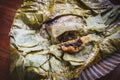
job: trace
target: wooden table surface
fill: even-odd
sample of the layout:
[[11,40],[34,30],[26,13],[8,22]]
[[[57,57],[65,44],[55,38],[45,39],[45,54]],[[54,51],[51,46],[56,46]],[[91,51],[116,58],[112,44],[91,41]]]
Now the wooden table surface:
[[[0,80],[9,80],[10,75],[9,74],[10,59],[9,46],[9,40],[10,42],[9,37],[9,33],[12,22],[15,14],[16,10],[17,9],[19,8],[21,3],[22,3],[22,0],[0,0]],[[120,80],[120,64],[116,69],[107,75],[97,80]],[[120,4],[120,0],[111,0],[116,4]]]

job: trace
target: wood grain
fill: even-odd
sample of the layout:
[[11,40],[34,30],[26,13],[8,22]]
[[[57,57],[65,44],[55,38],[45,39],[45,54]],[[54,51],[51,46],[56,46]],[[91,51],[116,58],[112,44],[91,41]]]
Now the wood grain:
[[[19,8],[21,3],[22,3],[22,0],[0,0],[0,80],[9,80],[10,77],[9,72],[10,60],[9,45],[9,40],[10,42],[9,37],[9,35],[10,27],[13,21],[13,20],[16,10],[17,9]],[[103,77],[100,79],[97,80],[120,80],[120,64],[116,69],[109,74],[104,77]],[[114,4],[115,3],[118,3],[116,4],[120,3],[119,0],[117,0],[119,2],[115,2],[116,0],[114,0]]]
[[10,42],[9,38],[9,34],[8,36],[10,29],[10,27],[12,23],[15,13],[16,9],[20,6],[21,2],[20,0],[0,0],[0,80],[9,80],[10,75],[9,74],[10,59],[9,48],[9,40]]

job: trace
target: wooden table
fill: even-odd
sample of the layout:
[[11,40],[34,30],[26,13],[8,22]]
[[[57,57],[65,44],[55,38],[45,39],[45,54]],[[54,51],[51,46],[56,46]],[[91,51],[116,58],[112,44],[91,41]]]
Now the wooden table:
[[[0,80],[9,80],[10,75],[9,74],[10,59],[9,46],[9,40],[10,42],[9,37],[9,33],[12,22],[15,14],[16,10],[17,9],[19,8],[21,3],[22,3],[22,0],[0,0]],[[100,79],[97,80],[120,80],[120,64],[116,69],[104,77],[103,77]],[[118,0],[113,0],[114,3],[119,4],[120,4],[120,1]]]

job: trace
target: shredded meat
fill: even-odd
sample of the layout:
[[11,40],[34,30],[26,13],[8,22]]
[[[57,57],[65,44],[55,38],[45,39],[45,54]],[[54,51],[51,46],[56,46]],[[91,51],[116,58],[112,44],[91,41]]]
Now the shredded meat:
[[74,40],[70,40],[66,42],[61,43],[60,48],[61,46],[61,49],[65,52],[74,53],[80,51],[83,47],[82,41],[80,39],[76,39]]

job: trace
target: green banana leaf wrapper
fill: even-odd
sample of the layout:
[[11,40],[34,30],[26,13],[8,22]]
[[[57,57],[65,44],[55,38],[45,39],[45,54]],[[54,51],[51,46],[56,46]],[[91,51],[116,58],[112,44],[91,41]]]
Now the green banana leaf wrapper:
[[[120,6],[114,6],[110,3],[106,8],[105,5],[109,3],[106,0],[101,2],[96,0],[90,0],[92,1],[84,0],[31,0],[24,0],[21,6],[17,11],[10,31],[10,44],[11,62],[11,66],[10,70],[11,74],[11,80],[70,80],[78,77],[81,72],[88,67],[98,63],[98,61],[102,60],[107,56],[112,54],[115,52],[120,50],[120,26],[118,23],[120,22],[119,18],[120,12]],[[84,41],[80,44],[80,48],[82,46],[83,48],[76,52],[69,52],[61,50],[59,45],[63,44],[65,42],[61,42],[61,40],[69,43],[68,34],[71,33],[75,36],[74,38],[79,37],[79,38]],[[76,40],[74,39],[72,38],[72,40]],[[81,44],[85,43],[84,45],[83,45]]]

